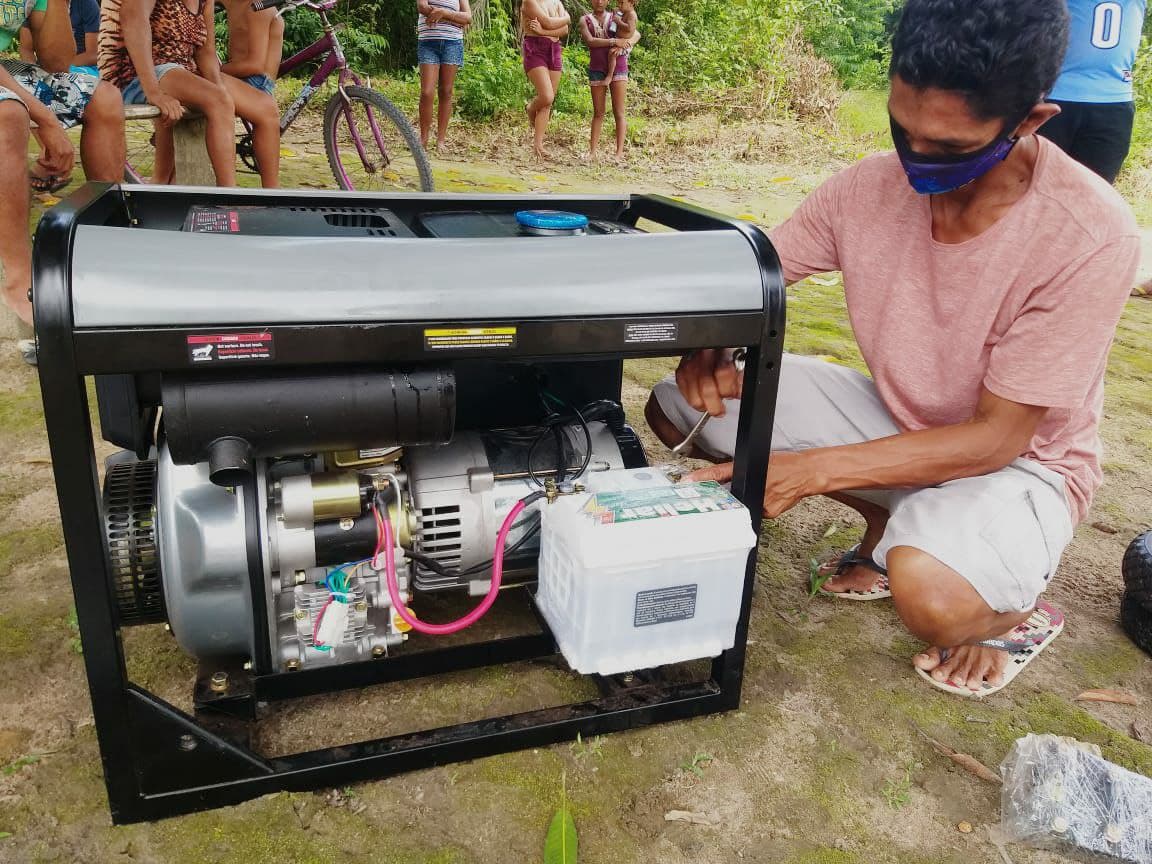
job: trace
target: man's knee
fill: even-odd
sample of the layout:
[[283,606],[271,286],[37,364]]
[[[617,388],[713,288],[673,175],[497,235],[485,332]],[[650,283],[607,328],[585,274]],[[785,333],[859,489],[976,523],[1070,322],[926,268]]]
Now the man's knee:
[[84,111],[83,119],[84,125],[113,125],[122,126],[124,122],[124,114],[123,101],[119,90],[108,82],[100,81]]
[[667,417],[654,393],[650,396],[645,408],[645,419],[649,427],[666,446],[671,447],[679,444],[683,439],[683,435]]
[[996,614],[962,576],[922,550],[906,546],[892,548],[887,555],[890,588],[897,612],[908,630],[919,639],[939,647],[951,647],[969,642],[988,626],[988,620]]

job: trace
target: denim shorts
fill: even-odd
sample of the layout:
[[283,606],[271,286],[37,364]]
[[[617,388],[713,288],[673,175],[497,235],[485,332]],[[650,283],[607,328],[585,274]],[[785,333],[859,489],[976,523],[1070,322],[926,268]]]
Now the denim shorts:
[[273,96],[275,95],[275,81],[264,73],[259,73],[243,78],[242,80],[259,90]]
[[418,41],[417,51],[418,63],[422,65],[453,65],[459,67],[464,66],[464,41],[457,39],[426,39]]
[[[147,105],[147,99],[144,94],[139,76],[127,84],[122,90],[122,97],[124,105]],[[170,70],[184,68],[180,64],[172,63],[158,64],[155,68],[155,75],[159,82]]]

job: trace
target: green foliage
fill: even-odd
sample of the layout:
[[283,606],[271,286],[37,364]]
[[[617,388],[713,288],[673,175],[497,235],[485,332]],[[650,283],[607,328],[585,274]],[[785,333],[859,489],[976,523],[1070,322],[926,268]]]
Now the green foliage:
[[791,0],[787,14],[790,19],[803,22],[803,32],[817,54],[831,63],[844,84],[854,87],[883,87],[887,79],[887,68],[890,56],[890,38],[897,18],[898,0]]
[[546,837],[544,851],[544,864],[577,864],[577,836],[575,824],[571,814],[566,806],[558,810],[553,817]]

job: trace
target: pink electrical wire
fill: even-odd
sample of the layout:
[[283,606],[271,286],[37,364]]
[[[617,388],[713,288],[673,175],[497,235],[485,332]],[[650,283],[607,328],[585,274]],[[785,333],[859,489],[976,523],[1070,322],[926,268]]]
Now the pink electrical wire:
[[456,633],[470,626],[483,617],[494,603],[500,589],[506,540],[512,526],[526,506],[526,502],[522,500],[517,502],[505,519],[498,533],[494,552],[491,585],[487,595],[471,612],[455,621],[443,624],[433,624],[420,621],[408,611],[400,596],[398,578],[396,571],[391,518],[378,519],[378,526],[382,525],[383,547],[387,588],[394,609],[401,619],[418,632],[430,635],[447,635]]

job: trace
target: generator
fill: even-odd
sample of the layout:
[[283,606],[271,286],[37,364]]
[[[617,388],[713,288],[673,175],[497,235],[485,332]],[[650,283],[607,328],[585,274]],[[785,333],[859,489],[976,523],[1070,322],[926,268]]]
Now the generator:
[[[33,296],[45,417],[96,729],[113,820],[122,824],[222,806],[274,791],[339,786],[408,770],[736,708],[739,704],[758,534],[785,323],[784,288],[779,262],[765,234],[752,225],[659,196],[540,196],[380,195],[88,184],[43,217],[35,237]],[[292,754],[266,754],[257,743],[260,724],[290,700],[422,678],[430,689],[442,673],[548,658],[595,683],[599,698]],[[623,361],[744,345],[745,373],[732,488],[684,482],[644,448],[622,407]],[[125,658],[125,629],[163,626],[199,669],[187,711],[131,681]],[[519,631],[490,623],[504,613],[521,616]]]

